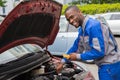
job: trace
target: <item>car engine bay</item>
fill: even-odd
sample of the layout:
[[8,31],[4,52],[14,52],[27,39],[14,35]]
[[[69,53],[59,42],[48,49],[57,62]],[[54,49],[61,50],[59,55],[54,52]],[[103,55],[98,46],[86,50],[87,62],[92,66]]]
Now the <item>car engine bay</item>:
[[[81,67],[76,64],[72,63],[73,62],[69,62],[65,64],[64,65],[62,70],[59,74],[58,72],[57,74],[56,67],[59,63],[59,59],[58,58],[55,58],[51,60],[42,64],[42,65],[26,73],[20,75],[12,79],[13,80],[22,80],[20,79],[25,80],[83,80],[81,79],[82,77],[78,79],[75,79],[79,77],[80,77],[81,73],[85,72],[84,71]],[[56,60],[58,59],[58,61]]]

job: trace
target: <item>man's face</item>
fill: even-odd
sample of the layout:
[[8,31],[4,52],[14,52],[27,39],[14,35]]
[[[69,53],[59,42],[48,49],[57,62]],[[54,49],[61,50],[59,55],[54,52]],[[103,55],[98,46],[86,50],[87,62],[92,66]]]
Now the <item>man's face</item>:
[[68,10],[65,14],[66,18],[69,22],[69,23],[77,28],[80,26],[82,26],[83,19],[82,18],[82,14],[80,12],[76,12],[76,11],[69,9],[71,10]]

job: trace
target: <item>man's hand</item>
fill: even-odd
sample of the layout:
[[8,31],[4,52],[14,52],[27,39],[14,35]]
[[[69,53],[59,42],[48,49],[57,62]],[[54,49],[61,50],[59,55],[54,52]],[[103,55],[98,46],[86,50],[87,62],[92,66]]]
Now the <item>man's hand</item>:
[[63,65],[63,63],[59,63],[59,65],[58,63],[56,69],[57,73],[60,73],[62,71],[64,63]]
[[[80,58],[80,54],[77,54],[77,53],[71,53],[71,54],[63,54],[63,58],[61,59],[61,62],[57,65],[56,69],[58,74],[62,70],[63,66],[65,63],[69,62],[69,60],[77,60],[77,59]],[[77,57],[79,57],[77,58]],[[68,60],[68,59],[70,59]]]
[[75,53],[71,53],[70,56],[70,60],[77,60],[77,54]]
[[67,61],[67,59],[66,58],[62,58],[60,62],[57,64],[56,69],[57,73],[60,73],[62,71],[63,67],[63,66]]

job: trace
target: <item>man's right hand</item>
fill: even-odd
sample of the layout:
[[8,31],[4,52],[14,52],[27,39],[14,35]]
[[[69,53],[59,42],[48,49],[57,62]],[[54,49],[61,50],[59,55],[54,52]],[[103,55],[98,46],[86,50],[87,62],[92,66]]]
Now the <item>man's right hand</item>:
[[70,60],[66,59],[67,58],[62,58],[60,62],[58,63],[56,67],[57,73],[61,72],[63,68],[63,65]]
[[57,73],[60,73],[62,71],[64,63],[63,65],[63,63],[59,63],[56,68]]

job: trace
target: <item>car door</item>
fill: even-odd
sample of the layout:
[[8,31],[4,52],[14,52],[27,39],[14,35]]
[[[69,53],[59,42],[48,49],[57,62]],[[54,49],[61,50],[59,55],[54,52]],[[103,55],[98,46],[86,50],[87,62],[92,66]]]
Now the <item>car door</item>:
[[66,16],[61,16],[59,26],[60,26],[59,33],[58,33],[56,38],[52,46],[51,44],[48,48],[49,51],[54,55],[62,55],[62,53],[65,53],[67,49],[68,40],[67,36],[68,37],[67,33],[68,23],[65,17]]
[[106,20],[110,28],[114,35],[120,35],[120,26],[119,28],[120,22],[119,23],[120,19],[120,13],[114,12],[116,13],[107,13],[102,15]]
[[113,33],[118,34],[119,33],[120,35],[120,14],[119,14],[115,13],[117,14],[112,14],[110,18],[110,20],[108,20],[110,27]]
[[74,42],[78,35],[78,28],[76,28],[72,25],[69,24],[68,26],[67,33],[67,50],[65,51],[68,51],[72,46]]

